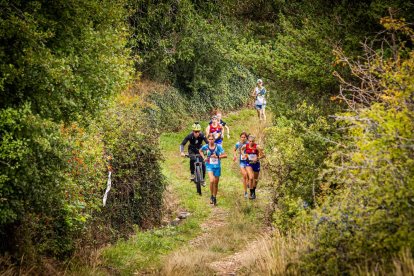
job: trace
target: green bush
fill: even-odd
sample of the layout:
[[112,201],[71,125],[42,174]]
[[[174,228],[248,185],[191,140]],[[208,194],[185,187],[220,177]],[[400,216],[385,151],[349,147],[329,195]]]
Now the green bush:
[[[120,96],[99,118],[89,121],[89,127],[82,127],[76,123],[66,126],[60,125],[32,114],[29,106],[19,110],[3,109],[0,114],[1,121],[0,176],[1,251],[9,253],[17,257],[24,255],[27,261],[33,261],[43,256],[62,257],[67,256],[78,248],[80,239],[83,245],[90,244],[95,246],[129,234],[135,225],[146,228],[159,224],[161,219],[162,196],[165,186],[159,163],[161,156],[158,146],[158,133],[142,120],[144,116],[140,109],[136,108],[138,101],[136,97]],[[107,205],[102,209],[102,198],[106,183],[108,167],[113,172],[112,177],[113,188],[109,193]],[[94,237],[95,240],[86,240]]]
[[326,119],[316,107],[303,102],[284,116],[276,117],[274,126],[266,129],[266,150],[273,179],[276,184],[277,203],[274,215],[275,222],[281,230],[286,230],[292,226],[292,222],[304,212],[314,206],[315,202],[315,198],[319,193],[317,177],[324,167],[321,165],[327,154],[329,132],[331,128]]
[[35,253],[49,253],[55,255],[65,254],[74,245],[66,238],[74,233],[70,224],[66,222],[66,218],[69,214],[68,205],[65,201],[65,186],[68,179],[64,172],[68,167],[64,153],[67,143],[60,134],[58,125],[31,113],[30,106],[27,105],[20,109],[3,109],[0,113],[0,131],[1,142],[0,151],[0,166],[1,170],[0,183],[0,220],[1,251],[19,252],[19,254],[26,254],[28,259],[32,259]]
[[133,225],[137,225],[143,228],[148,228],[159,224],[161,220],[162,197],[165,187],[164,180],[159,163],[162,158],[158,144],[158,132],[144,121],[142,120],[145,116],[137,106],[139,102],[138,97],[129,95],[123,95],[117,104],[108,109],[101,123],[104,135],[105,153],[111,160],[110,164],[112,172],[112,189],[109,193],[106,207],[100,215],[112,229],[119,232],[114,236],[129,234],[133,229]]
[[[371,80],[371,85],[361,84],[360,96],[369,97],[370,101],[354,101],[356,94],[351,93],[355,83],[343,82],[344,91],[343,96],[353,108],[353,112],[338,114],[338,119],[346,121],[347,130],[343,145],[336,148],[333,155],[326,163],[328,173],[324,176],[326,182],[335,184],[330,187],[331,193],[315,212],[316,219],[313,230],[314,236],[308,255],[304,253],[302,267],[304,272],[312,274],[335,274],[356,272],[356,266],[373,272],[379,265],[384,273],[392,273],[392,259],[405,250],[414,251],[414,212],[411,203],[414,197],[414,164],[412,143],[414,136],[414,111],[411,99],[414,94],[414,50],[404,47],[404,43],[393,50],[396,58],[387,58],[379,54],[374,54],[368,50],[365,60],[349,63],[355,75]],[[399,33],[412,38],[414,33],[404,22],[388,19],[383,20],[384,26],[395,34]],[[341,53],[340,60],[347,60]]]
[[142,86],[148,84],[149,88],[145,88],[146,92],[142,94],[144,99],[143,110],[149,123],[155,130],[174,131],[179,130],[188,125],[188,117],[196,121],[207,118],[212,110],[220,109],[225,111],[235,109],[244,105],[248,102],[250,93],[252,88],[253,76],[245,69],[236,66],[233,68],[228,68],[224,81],[220,84],[221,88],[218,93],[214,88],[198,87],[196,91],[190,96],[176,88],[157,85],[153,87],[147,82],[143,82]]
[[7,252],[20,261],[22,255],[28,261],[45,256],[62,257],[74,251],[76,239],[86,229],[91,216],[99,210],[105,176],[104,145],[98,125],[90,121],[91,116],[99,117],[99,113],[110,101],[110,96],[120,92],[129,80],[132,67],[129,59],[130,51],[126,48],[128,29],[125,20],[127,13],[124,6],[125,1],[56,1],[1,1],[0,18],[0,118],[0,165],[1,169],[0,184],[0,224],[1,254]]
[[128,30],[124,20],[126,13],[123,6],[123,1],[109,1],[99,2],[94,0],[80,1],[2,1],[0,13],[0,85],[0,108],[19,106],[29,101],[34,113],[51,119],[57,122],[61,120],[68,121],[76,120],[83,115],[98,112],[108,97],[123,89],[129,78],[131,67],[129,60],[129,49],[124,47],[127,42]]
[[[169,0],[163,1],[138,1],[130,4],[133,11],[131,18],[135,38],[131,41],[134,53],[139,54],[141,58],[137,63],[137,68],[143,72],[144,78],[172,84],[179,92],[182,103],[178,102],[174,89],[164,93],[156,93],[150,97],[150,101],[160,109],[161,106],[167,110],[174,109],[182,114],[190,114],[198,119],[209,113],[214,109],[230,110],[247,104],[248,96],[255,82],[251,72],[233,60],[230,54],[232,46],[238,38],[222,21],[215,18],[214,12],[210,13],[208,9],[198,9],[198,4],[187,0],[178,2]],[[185,102],[185,111],[181,104]],[[162,99],[156,95],[161,94]],[[173,121],[178,123],[177,118]],[[163,127],[168,124],[162,123]],[[167,102],[167,98],[172,100]]]

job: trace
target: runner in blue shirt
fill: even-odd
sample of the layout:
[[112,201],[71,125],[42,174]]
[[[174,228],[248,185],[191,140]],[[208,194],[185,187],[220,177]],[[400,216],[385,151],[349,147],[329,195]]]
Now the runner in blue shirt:
[[217,197],[219,179],[221,174],[221,158],[227,158],[227,155],[221,145],[215,143],[215,138],[212,132],[207,136],[208,144],[201,147],[200,154],[206,163],[206,170],[209,176],[210,183],[211,199],[210,203],[215,205],[217,204],[216,195]]

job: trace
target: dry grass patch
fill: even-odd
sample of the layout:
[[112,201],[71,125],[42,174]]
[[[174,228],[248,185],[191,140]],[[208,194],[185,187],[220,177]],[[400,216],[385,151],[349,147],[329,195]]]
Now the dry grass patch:
[[307,229],[302,229],[301,231],[289,233],[287,235],[283,235],[277,230],[272,232],[272,236],[269,235],[260,237],[249,249],[250,254],[241,260],[245,265],[245,268],[239,272],[243,275],[300,275],[300,271],[296,265],[299,260],[299,256],[300,252],[304,252],[309,243],[306,233],[307,233]]
[[199,249],[194,249],[188,248],[188,249],[179,251],[172,254],[166,259],[165,264],[161,272],[161,275],[213,275],[214,271],[208,265],[212,260],[216,259],[218,254],[214,252],[207,250],[203,249],[203,247],[207,248],[207,241],[201,245]]

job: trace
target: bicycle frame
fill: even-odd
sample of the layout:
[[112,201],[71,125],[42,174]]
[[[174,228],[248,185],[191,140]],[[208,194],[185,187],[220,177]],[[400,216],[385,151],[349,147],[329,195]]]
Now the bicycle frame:
[[195,178],[191,181],[194,181],[196,185],[197,191],[197,193],[201,195],[202,194],[201,189],[201,184],[204,180],[203,175],[203,161],[200,154],[189,154],[191,155],[186,155],[186,157],[191,158],[195,158],[194,166],[195,168]]

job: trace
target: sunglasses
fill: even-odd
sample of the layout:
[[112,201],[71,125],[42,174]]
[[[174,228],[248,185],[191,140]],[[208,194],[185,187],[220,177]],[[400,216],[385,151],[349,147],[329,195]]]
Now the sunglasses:
[[199,133],[201,131],[194,131],[194,133]]

